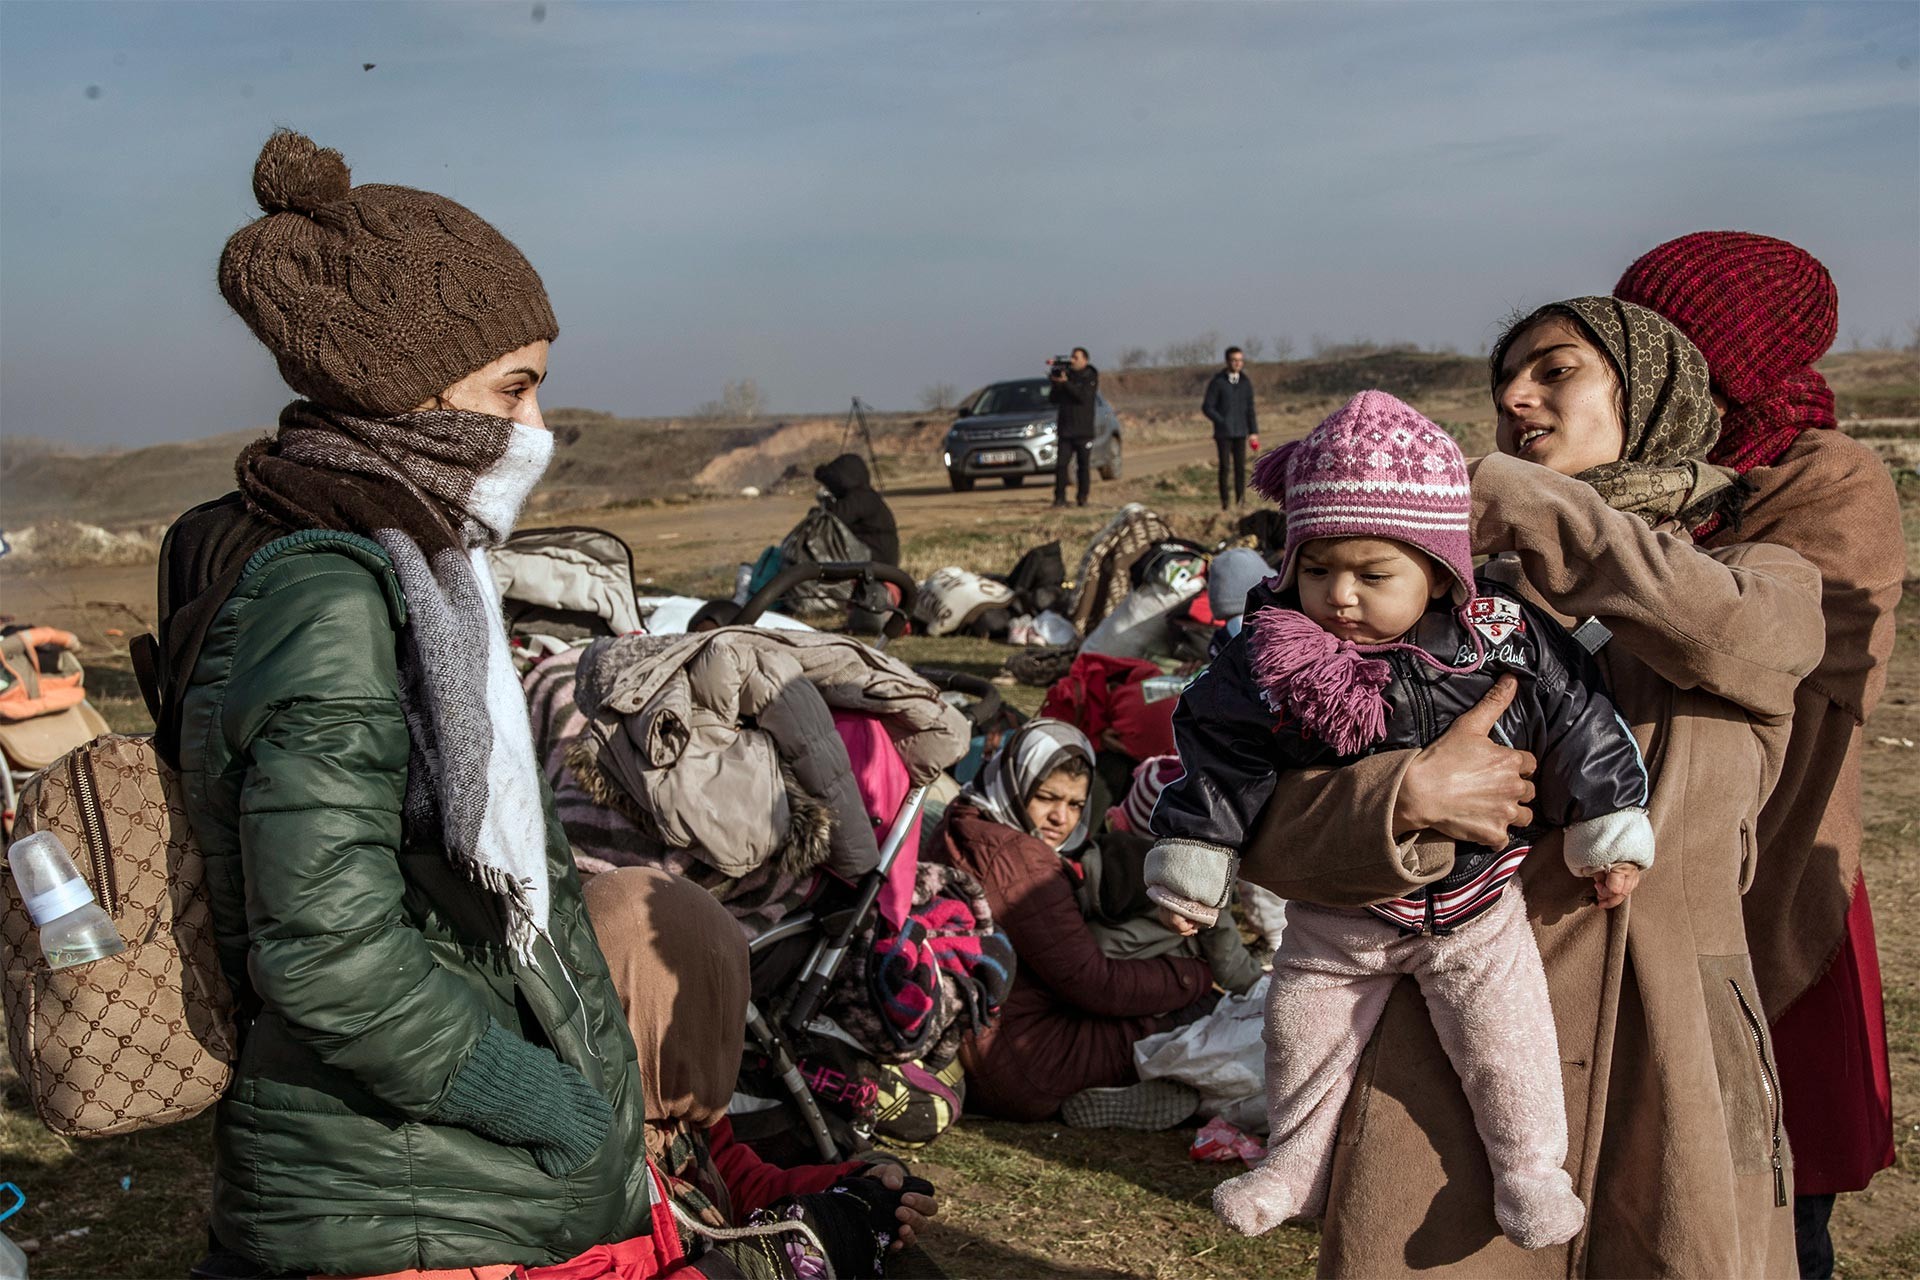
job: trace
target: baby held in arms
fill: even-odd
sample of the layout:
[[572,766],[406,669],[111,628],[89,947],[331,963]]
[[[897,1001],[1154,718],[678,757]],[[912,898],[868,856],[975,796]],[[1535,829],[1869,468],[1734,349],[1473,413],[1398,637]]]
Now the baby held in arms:
[[1448,874],[1407,896],[1350,910],[1292,902],[1273,968],[1265,1025],[1269,1152],[1261,1166],[1216,1188],[1214,1206],[1226,1224],[1248,1235],[1324,1210],[1337,1126],[1360,1056],[1400,975],[1413,974],[1468,1100],[1494,1173],[1496,1218],[1506,1236],[1526,1249],[1565,1242],[1579,1232],[1585,1212],[1566,1170],[1567,1132],[1558,1048],[1544,971],[1515,878],[1537,835],[1561,827],[1569,871],[1593,879],[1601,908],[1624,902],[1654,858],[1646,772],[1637,746],[1606,695],[1594,658],[1554,620],[1471,567],[1469,478],[1458,446],[1443,429],[1387,393],[1367,391],[1255,469],[1255,489],[1284,507],[1288,533],[1281,572],[1250,595],[1243,630],[1183,697],[1173,724],[1185,775],[1162,794],[1152,818],[1147,890],[1170,925],[1183,930],[1212,923],[1229,900],[1241,849],[1283,770],[1339,765],[1375,752],[1427,746],[1506,677],[1518,690],[1492,730],[1495,739],[1537,757],[1535,826],[1512,832],[1503,848],[1460,845]]

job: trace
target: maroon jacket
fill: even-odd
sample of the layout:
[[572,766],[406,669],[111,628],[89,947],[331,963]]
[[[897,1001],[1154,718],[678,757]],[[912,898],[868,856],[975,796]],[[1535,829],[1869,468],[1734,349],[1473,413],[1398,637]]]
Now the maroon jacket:
[[1082,917],[1074,893],[1074,866],[1036,838],[990,819],[973,805],[960,800],[949,808],[938,835],[940,851],[933,856],[973,874],[983,884],[996,921],[1012,940],[1020,967],[995,1028],[962,1044],[961,1057],[967,1076],[967,1109],[1011,1119],[1036,1120],[1052,1115],[1064,1099],[1082,1088],[1126,1084],[1136,1079],[1131,1050],[1136,1040],[1172,1025],[1167,1015],[1192,1003],[1212,988],[1212,974],[1205,961],[1187,956],[1120,961],[1103,955]]

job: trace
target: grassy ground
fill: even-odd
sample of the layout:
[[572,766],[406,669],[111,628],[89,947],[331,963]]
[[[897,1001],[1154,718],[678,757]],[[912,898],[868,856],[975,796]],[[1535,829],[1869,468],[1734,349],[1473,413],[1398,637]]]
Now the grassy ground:
[[[1315,1233],[1291,1228],[1251,1242],[1219,1230],[1206,1203],[1211,1186],[1233,1169],[1192,1164],[1184,1155],[1190,1132],[1139,1135],[966,1119],[919,1156],[940,1186],[946,1209],[927,1242],[931,1253],[956,1276],[1281,1276],[1310,1274],[1315,1262]],[[1843,1277],[1920,1276],[1920,977],[1920,791],[1913,783],[1920,731],[1920,594],[1911,589],[1902,610],[1892,686],[1867,730],[1864,858],[1877,918],[1893,1061],[1898,1162],[1861,1195],[1843,1198],[1833,1220]],[[34,1241],[33,1273],[44,1277],[177,1276],[203,1251],[211,1124],[205,1119],[146,1134],[94,1143],[53,1138],[32,1118],[17,1080],[0,1064],[0,1177],[24,1188],[30,1203],[6,1228],[12,1238]],[[1076,548],[1105,513],[1022,509],[995,523],[909,535],[905,558],[918,574],[950,562],[1004,570],[1024,547],[1053,536]],[[1119,486],[1114,498],[1142,500],[1167,513],[1181,532],[1200,539],[1224,532],[1211,496],[1211,469],[1192,468]],[[106,630],[128,622],[104,607],[63,622],[95,641],[90,678],[103,712],[119,728],[143,728],[145,718],[124,662],[105,655],[120,645]],[[906,660],[993,675],[1009,650],[981,641],[908,638],[894,650]],[[1920,480],[1909,476],[1901,486],[1911,548],[1920,549]],[[1033,711],[1040,691],[1014,686],[1004,690],[1016,706]]]

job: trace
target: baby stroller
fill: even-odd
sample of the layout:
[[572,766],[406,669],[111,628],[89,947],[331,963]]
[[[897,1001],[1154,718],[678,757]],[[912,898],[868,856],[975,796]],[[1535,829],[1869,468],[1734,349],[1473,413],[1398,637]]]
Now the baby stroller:
[[[872,1144],[876,1136],[874,1116],[822,1108],[821,1097],[842,1102],[846,1095],[835,1087],[840,1077],[857,1074],[830,1066],[802,1071],[802,1054],[824,1049],[827,1062],[847,1066],[849,1039],[835,1045],[831,1021],[815,1021],[830,1000],[837,1010],[857,983],[849,972],[854,951],[868,942],[877,928],[881,893],[900,887],[903,864],[910,881],[920,845],[958,788],[951,772],[942,772],[933,782],[913,785],[888,827],[879,862],[851,894],[823,893],[817,902],[750,937],[754,1001],[749,1008],[749,1059],[757,1051],[763,1063],[757,1072],[751,1062],[743,1069],[736,1105],[757,1094],[763,1109],[734,1119],[741,1138],[766,1144],[769,1134],[785,1128],[803,1133],[820,1159],[833,1161]],[[936,1074],[915,1061],[902,1061],[885,1069],[891,1092],[880,1103],[882,1134],[906,1146],[929,1140],[960,1110],[958,1066]],[[969,723],[971,753],[948,768],[962,767],[979,751],[980,735],[1003,722],[999,693],[984,679],[950,671],[916,669]],[[919,842],[912,844],[915,818],[926,818]],[[898,1114],[910,1108],[915,1117],[902,1123]]]
[[[772,1102],[823,1158],[837,1159],[866,1137],[823,1113],[813,1088],[802,1077],[795,1045],[850,974],[849,962],[875,923],[884,895],[901,896],[900,876],[910,879],[919,848],[911,841],[927,788],[912,781],[899,757],[892,756],[899,789],[867,800],[867,815],[884,819],[876,863],[848,883],[817,870],[769,925],[750,914],[751,897],[719,882],[708,884],[741,917],[753,960],[754,998],[748,1015],[750,1055],[768,1063],[779,1094]],[[518,650],[534,647],[525,680],[540,753],[579,864],[586,873],[639,862],[700,878],[702,870],[642,846],[647,833],[628,814],[634,798],[607,795],[603,777],[588,779],[570,746],[594,731],[576,704],[575,689],[583,642],[621,633],[615,611],[601,607],[614,594],[598,571],[558,576],[536,563],[543,556],[573,567],[580,549],[595,544],[579,530],[540,530],[517,536],[504,548],[514,559],[511,571],[495,560]],[[738,622],[757,622],[794,581],[911,582],[886,565],[815,563],[793,567],[762,587],[737,613]],[[613,536],[590,530],[606,540],[593,558],[626,586],[624,549]],[[548,624],[556,614],[581,625],[579,636],[559,639]],[[885,620],[875,649],[904,628],[904,616]],[[570,593],[545,589],[558,578],[578,588]],[[885,732],[867,726],[891,754]],[[735,1121],[745,1139],[750,1125]],[[537,609],[527,593],[539,594]]]
[[11,834],[18,790],[33,774],[59,760],[71,750],[109,731],[109,726],[85,697],[84,671],[75,654],[79,641],[70,633],[51,627],[11,627],[0,639],[0,839]]

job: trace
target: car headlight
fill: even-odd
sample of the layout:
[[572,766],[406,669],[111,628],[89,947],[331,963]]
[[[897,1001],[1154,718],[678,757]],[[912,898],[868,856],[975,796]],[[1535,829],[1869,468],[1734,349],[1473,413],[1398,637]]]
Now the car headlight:
[[1047,434],[1054,429],[1055,424],[1048,422],[1035,422],[1027,425],[1023,431],[1023,438],[1033,439]]

